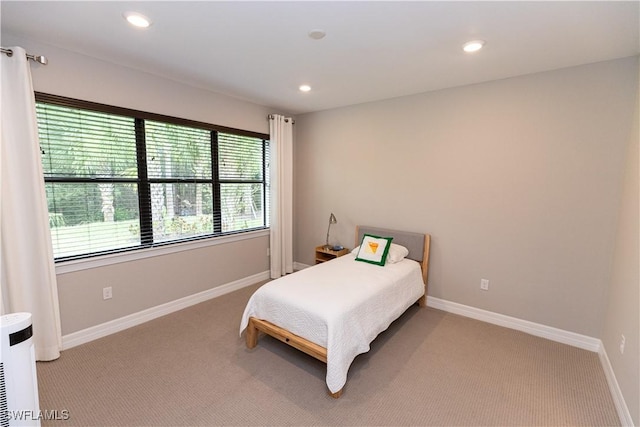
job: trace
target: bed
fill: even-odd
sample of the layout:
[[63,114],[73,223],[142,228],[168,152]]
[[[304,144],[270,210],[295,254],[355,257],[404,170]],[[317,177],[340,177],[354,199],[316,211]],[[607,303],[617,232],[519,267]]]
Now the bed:
[[245,332],[246,345],[250,350],[257,345],[259,333],[263,332],[327,364],[326,382],[330,395],[336,398],[340,397],[347,378],[348,369],[357,355],[369,351],[371,342],[413,304],[426,305],[430,236],[426,234],[385,229],[376,227],[360,226],[356,228],[356,246],[372,236],[393,238],[390,252],[384,265],[356,261],[356,257],[361,258],[364,252],[354,251],[341,257],[302,270],[267,283],[258,289],[249,299],[241,320],[240,333]]

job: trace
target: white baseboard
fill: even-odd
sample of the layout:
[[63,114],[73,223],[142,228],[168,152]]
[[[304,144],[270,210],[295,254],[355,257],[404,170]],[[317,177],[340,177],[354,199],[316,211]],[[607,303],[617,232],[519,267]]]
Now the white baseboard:
[[622,426],[634,426],[632,418],[625,400],[616,378],[615,374],[611,365],[604,346],[601,347],[598,353],[613,400]]
[[598,352],[601,347],[601,342],[599,339],[571,332],[548,326],[512,317],[445,300],[429,296],[427,298],[427,305],[434,308],[508,328],[521,331],[533,335],[594,352]]
[[[429,296],[427,296],[427,306],[437,309],[527,333],[561,343],[598,353],[614,402],[619,417],[623,426],[633,426],[633,421],[602,343],[599,339],[508,316]],[[62,338],[64,350],[95,340],[205,301],[251,285],[264,280],[268,280],[270,276],[269,271],[257,274],[189,296],[154,307],[117,319],[63,336]],[[294,263],[294,269],[300,270],[310,266],[302,263]]]
[[311,266],[303,263],[295,262],[294,262],[293,266],[295,271],[298,271],[309,267]]
[[171,313],[208,300],[254,284],[261,281],[269,279],[269,271],[265,271],[254,275],[176,300],[135,313],[98,325],[62,336],[63,350],[64,350],[95,340]]
[[598,353],[616,409],[618,415],[623,426],[634,426],[634,424],[611,365],[601,340],[599,339],[524,320],[464,305],[433,297],[427,296],[427,306],[448,312],[520,331],[561,343]]

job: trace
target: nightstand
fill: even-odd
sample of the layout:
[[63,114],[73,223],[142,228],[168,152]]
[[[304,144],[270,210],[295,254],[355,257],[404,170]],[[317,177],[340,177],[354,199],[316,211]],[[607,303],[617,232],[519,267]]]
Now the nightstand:
[[349,249],[345,248],[341,250],[337,251],[333,250],[329,248],[327,249],[324,245],[315,247],[315,263],[318,264],[327,261],[331,260],[349,253]]

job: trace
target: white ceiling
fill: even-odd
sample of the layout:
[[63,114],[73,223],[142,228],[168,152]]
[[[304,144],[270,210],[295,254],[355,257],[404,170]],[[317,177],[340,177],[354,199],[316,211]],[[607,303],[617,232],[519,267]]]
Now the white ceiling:
[[[456,1],[388,2],[361,1],[235,2],[197,1],[97,2],[89,1],[56,2],[1,1],[1,35],[13,35],[52,45],[182,82],[205,89],[230,95],[293,114],[320,110],[589,63],[640,54],[640,1],[556,2],[460,2]],[[123,12],[131,10],[142,13],[154,21],[148,30],[133,29],[122,18]],[[460,45],[471,39],[486,39],[486,48],[475,54],[464,54]],[[307,34],[313,29],[323,29],[327,35],[323,40],[312,40]],[[310,93],[300,93],[297,88],[304,82],[314,87]]]

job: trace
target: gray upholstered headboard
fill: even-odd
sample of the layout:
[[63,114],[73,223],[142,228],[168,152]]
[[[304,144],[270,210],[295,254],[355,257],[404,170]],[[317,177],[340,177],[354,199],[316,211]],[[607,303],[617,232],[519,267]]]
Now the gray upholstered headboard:
[[395,243],[406,247],[409,251],[408,259],[409,258],[419,262],[423,261],[425,246],[425,234],[410,232],[367,226],[358,226],[356,229],[356,241],[355,246],[359,245],[364,234],[369,234],[382,237],[393,237],[392,243]]

